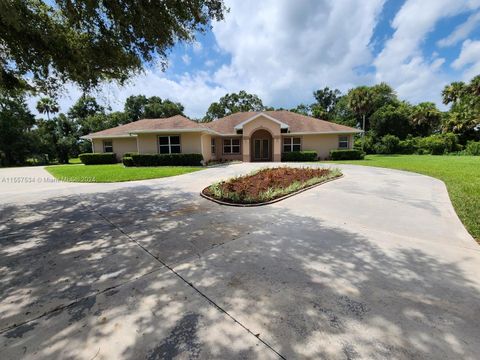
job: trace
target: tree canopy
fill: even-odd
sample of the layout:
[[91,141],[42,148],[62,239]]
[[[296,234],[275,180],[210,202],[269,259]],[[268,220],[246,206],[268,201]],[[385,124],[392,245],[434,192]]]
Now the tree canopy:
[[256,94],[250,94],[243,90],[238,93],[229,93],[219,99],[219,101],[212,103],[209,107],[203,120],[207,122],[241,111],[261,111],[266,109],[262,101]]
[[97,86],[102,80],[115,80],[122,83],[134,73],[140,71],[145,63],[157,61],[165,67],[167,52],[177,41],[192,41],[195,33],[205,31],[212,20],[223,20],[225,8],[222,0],[156,1],[109,0],[91,1],[54,0],[50,1],[31,0],[0,1],[0,88],[11,90],[21,88],[35,89],[48,94],[55,92],[59,85],[68,81],[76,83],[84,90]]
[[459,135],[464,139],[469,139],[480,140],[480,75],[477,75],[467,85],[463,82],[454,82],[446,86],[442,93],[443,103],[452,105],[450,109],[443,124],[443,130],[452,132]]

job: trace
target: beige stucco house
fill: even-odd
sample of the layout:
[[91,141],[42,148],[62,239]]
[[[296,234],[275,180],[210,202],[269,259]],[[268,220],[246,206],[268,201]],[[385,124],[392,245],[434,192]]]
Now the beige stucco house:
[[208,123],[198,123],[180,115],[162,119],[145,119],[87,135],[82,138],[92,140],[93,152],[115,152],[119,160],[126,152],[137,152],[141,154],[162,153],[201,153],[205,161],[216,160],[271,161],[281,161],[282,152],[315,150],[321,159],[327,158],[331,149],[350,149],[353,145],[353,135],[362,132],[357,129],[287,111],[264,111],[262,112],[239,112]]

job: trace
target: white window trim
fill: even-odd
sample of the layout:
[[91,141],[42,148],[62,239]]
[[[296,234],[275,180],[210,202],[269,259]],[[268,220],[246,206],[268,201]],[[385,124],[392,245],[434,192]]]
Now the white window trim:
[[172,144],[171,143],[171,137],[179,137],[179,145],[175,144],[172,146],[179,146],[180,148],[180,152],[178,153],[182,153],[181,138],[181,136],[179,135],[174,134],[172,135],[158,135],[157,138],[157,150],[159,154],[161,154],[160,150],[160,146],[167,146],[167,144],[161,145],[160,144],[160,140],[158,140],[162,137],[167,137],[168,139],[168,147],[169,151],[168,154],[172,154],[171,149]]
[[211,154],[214,155],[216,154],[216,140],[215,138],[211,138]]
[[[303,146],[303,142],[301,137],[295,136],[284,136],[286,137],[282,137],[282,153],[285,153],[284,148],[285,148],[285,144],[284,142],[286,138],[290,138],[291,139],[290,148],[290,152],[294,152],[293,147],[294,146],[293,139],[295,138],[299,138],[300,140],[300,150],[298,151],[302,151]],[[294,144],[297,145],[299,144]]]
[[[349,149],[350,147],[350,137],[347,135],[340,135],[338,138],[338,149]],[[346,147],[344,147],[340,146],[341,143],[345,143],[346,142]],[[347,138],[346,139],[346,141],[343,141],[340,139],[343,137]]]
[[[103,140],[103,152],[106,153],[113,153],[113,140]],[[110,142],[111,144],[111,146],[109,146],[112,150],[107,152],[106,149],[107,146],[105,144],[106,142]]]
[[[241,147],[242,139],[240,138],[223,138],[222,141],[222,154],[225,155],[237,155],[241,154]],[[239,146],[238,144],[239,151],[237,152],[233,152],[233,146],[237,146],[238,145],[233,145],[233,140],[235,140],[238,139],[239,141]],[[226,145],[230,147],[231,152],[225,152],[225,140],[230,142],[230,145]]]

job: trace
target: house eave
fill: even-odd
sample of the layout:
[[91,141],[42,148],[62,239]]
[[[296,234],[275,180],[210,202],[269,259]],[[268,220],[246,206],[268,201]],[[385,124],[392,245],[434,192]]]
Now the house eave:
[[89,135],[81,136],[80,139],[90,140],[95,139],[104,139],[123,138],[128,138],[135,137],[135,135],[127,134],[124,134],[120,135]]
[[168,129],[146,130],[139,130],[131,131],[130,134],[138,135],[139,134],[154,134],[173,133],[194,133],[198,132],[199,133],[217,134],[219,135],[220,134],[211,129],[207,128],[191,128],[189,129],[186,128],[182,129]]
[[285,136],[300,135],[319,135],[338,134],[358,134],[364,132],[361,130],[353,130],[351,131],[333,131],[313,132],[294,132],[282,133],[281,135]]

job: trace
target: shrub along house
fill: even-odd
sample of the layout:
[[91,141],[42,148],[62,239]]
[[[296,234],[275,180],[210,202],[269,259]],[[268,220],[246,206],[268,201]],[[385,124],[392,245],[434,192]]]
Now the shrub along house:
[[91,140],[94,153],[115,152],[119,161],[125,153],[135,152],[141,154],[158,154],[195,153],[202,154],[204,161],[217,160],[266,161],[281,161],[283,153],[302,151],[315,151],[320,159],[328,158],[331,149],[351,149],[353,145],[353,135],[361,132],[361,130],[287,111],[264,111],[262,112],[240,112],[206,123],[198,123],[179,115],[163,119],[145,119],[90,134],[82,138]]

